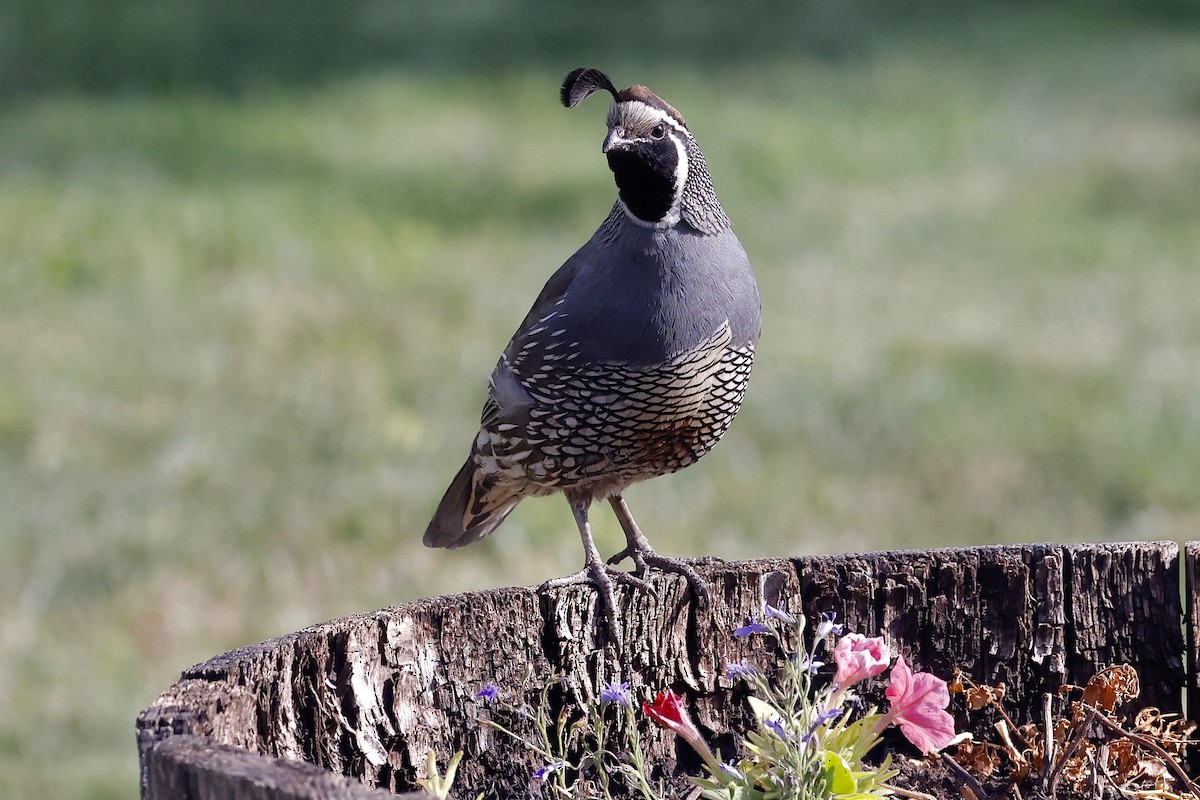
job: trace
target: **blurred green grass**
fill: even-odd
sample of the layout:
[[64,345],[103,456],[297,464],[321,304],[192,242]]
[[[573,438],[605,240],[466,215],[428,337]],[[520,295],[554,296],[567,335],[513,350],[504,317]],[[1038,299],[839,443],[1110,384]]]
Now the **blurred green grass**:
[[[697,467],[628,491],[637,519],[663,552],[735,557],[992,542],[1194,537],[1200,521],[1200,25],[1169,2],[1135,14],[1121,4],[967,6],[906,16],[894,7],[801,5],[781,22],[760,8],[722,50],[732,18],[717,7],[669,35],[663,52],[621,40],[597,13],[577,19],[547,12],[531,30],[498,29],[485,11],[457,25],[418,5],[439,36],[405,30],[409,47],[390,69],[383,46],[358,53],[335,26],[323,70],[299,57],[322,38],[306,28],[273,52],[202,65],[210,31],[174,3],[150,17],[168,34],[179,18],[184,59],[144,31],[148,67],[114,53],[95,74],[24,39],[26,62],[0,61],[5,84],[22,87],[0,111],[0,797],[125,797],[137,790],[132,718],[185,667],[213,654],[326,619],[426,595],[540,581],[578,568],[581,550],[565,503],[538,499],[523,505],[491,540],[458,553],[422,549],[419,535],[472,437],[488,371],[546,276],[587,238],[611,205],[614,190],[600,154],[602,102],[567,113],[556,102],[557,81],[577,63],[596,63],[621,83],[647,82],[685,112],[707,155],[721,196],[757,268],[764,299],[764,338],[746,406],[725,442]],[[50,18],[0,19],[0,40],[34,29],[60,44],[94,39],[22,1],[9,9]],[[597,513],[597,533],[608,550],[621,538],[609,514]]]

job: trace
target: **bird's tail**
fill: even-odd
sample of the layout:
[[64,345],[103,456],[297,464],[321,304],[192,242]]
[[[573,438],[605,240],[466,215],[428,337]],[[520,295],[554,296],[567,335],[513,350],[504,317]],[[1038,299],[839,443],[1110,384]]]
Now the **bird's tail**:
[[474,543],[491,533],[515,507],[524,495],[509,485],[499,483],[479,471],[472,459],[468,459],[451,483],[439,505],[424,535],[423,542],[428,547],[458,548]]

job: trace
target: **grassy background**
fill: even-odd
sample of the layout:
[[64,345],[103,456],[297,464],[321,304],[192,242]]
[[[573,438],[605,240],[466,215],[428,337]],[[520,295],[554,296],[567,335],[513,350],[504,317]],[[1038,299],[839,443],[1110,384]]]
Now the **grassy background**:
[[[732,557],[990,542],[1194,537],[1200,522],[1200,17],[1189,3],[972,4],[892,3],[622,4],[569,11],[516,0],[453,9],[435,2],[256,3],[14,0],[0,14],[0,586],[0,797],[128,797],[137,790],[132,718],[186,666],[245,643],[418,596],[537,581],[576,569],[582,555],[564,502],[531,500],[490,540],[463,552],[425,551],[419,535],[471,440],[488,371],[544,280],[600,223],[615,193],[601,157],[603,102],[566,113],[555,100],[562,74],[584,62],[607,69],[617,83],[647,82],[685,112],[706,153],[723,202],[755,263],[764,297],[764,336],[747,403],[726,441],[698,467],[627,492],[638,521],[664,552]],[[620,530],[605,512],[596,519],[603,549],[616,549]]]

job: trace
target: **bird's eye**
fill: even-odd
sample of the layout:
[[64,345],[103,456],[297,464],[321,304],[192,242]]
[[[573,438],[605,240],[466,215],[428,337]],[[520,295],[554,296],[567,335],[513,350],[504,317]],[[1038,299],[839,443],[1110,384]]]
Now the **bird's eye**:
[[663,123],[659,123],[651,130],[651,137],[655,139],[662,139],[666,133],[665,125]]

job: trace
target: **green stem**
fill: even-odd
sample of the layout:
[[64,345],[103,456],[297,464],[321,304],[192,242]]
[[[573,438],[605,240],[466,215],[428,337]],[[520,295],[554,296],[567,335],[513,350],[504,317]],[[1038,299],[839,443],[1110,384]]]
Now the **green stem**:
[[553,756],[548,749],[539,746],[533,742],[519,735],[500,724],[492,720],[482,720],[481,724],[503,733],[515,740],[534,752],[549,760],[553,760]]
[[893,723],[894,719],[893,712],[890,710],[878,718],[872,727],[871,732],[871,738],[875,739],[881,736],[884,730]]
[[598,778],[602,792],[607,800],[613,800],[609,787],[609,775],[607,765],[603,762],[607,751],[605,746],[606,736],[604,714],[603,707],[596,705],[594,716],[596,745],[592,752],[593,761],[596,767]]
[[626,710],[627,724],[631,732],[631,756],[638,780],[640,792],[645,800],[661,800],[649,784],[646,775],[645,760],[640,741],[640,736],[631,706]]

